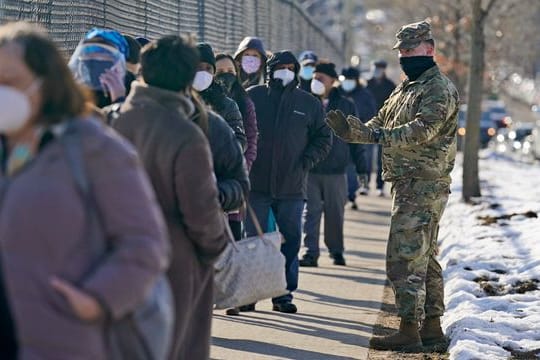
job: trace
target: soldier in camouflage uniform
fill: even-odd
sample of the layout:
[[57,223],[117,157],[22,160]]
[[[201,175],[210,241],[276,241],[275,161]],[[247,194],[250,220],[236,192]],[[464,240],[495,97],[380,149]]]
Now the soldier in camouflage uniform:
[[458,93],[451,81],[441,73],[433,60],[434,44],[429,23],[424,21],[403,26],[396,35],[398,40],[393,49],[399,49],[400,63],[407,78],[395,89],[377,115],[366,124],[352,116],[346,117],[338,112],[327,113],[327,122],[337,135],[348,142],[383,145],[383,179],[392,183],[393,202],[390,233],[387,249],[387,275],[392,285],[401,322],[399,332],[388,336],[374,337],[371,341],[371,347],[384,350],[413,351],[420,350],[422,345],[431,346],[445,341],[440,324],[440,316],[444,313],[442,269],[436,258],[438,225],[448,199],[450,182],[450,173],[453,168],[456,152],[456,139],[458,104]]

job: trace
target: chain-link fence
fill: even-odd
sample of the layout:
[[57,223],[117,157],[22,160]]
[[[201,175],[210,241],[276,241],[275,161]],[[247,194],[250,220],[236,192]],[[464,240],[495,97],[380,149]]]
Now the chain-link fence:
[[46,27],[52,36],[66,53],[72,51],[84,34],[92,27],[102,27],[113,28],[127,34],[152,38],[174,33],[194,33],[200,41],[207,41],[218,51],[233,52],[244,36],[259,36],[268,50],[291,49],[297,54],[303,50],[310,49],[325,57],[341,63],[343,53],[341,44],[337,44],[324,34],[322,30],[313,23],[305,12],[294,1],[282,0],[85,0],[74,1],[64,0],[0,0],[0,22],[19,20],[26,20],[39,23]]

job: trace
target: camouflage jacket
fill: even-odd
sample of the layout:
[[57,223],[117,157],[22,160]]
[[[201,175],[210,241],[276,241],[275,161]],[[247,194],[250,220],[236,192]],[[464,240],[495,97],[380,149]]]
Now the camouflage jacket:
[[426,71],[415,81],[404,80],[392,93],[376,116],[369,121],[366,125],[372,129],[380,129],[381,133],[380,142],[383,147],[383,179],[392,182],[400,179],[409,178],[450,180],[449,175],[453,168],[456,154],[456,143],[457,117],[459,106],[459,97],[456,89],[450,80],[439,71],[438,66],[434,67]]

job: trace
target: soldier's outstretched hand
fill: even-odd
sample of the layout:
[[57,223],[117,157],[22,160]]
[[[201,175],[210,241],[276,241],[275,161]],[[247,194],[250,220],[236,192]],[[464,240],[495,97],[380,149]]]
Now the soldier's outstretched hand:
[[339,110],[330,110],[326,115],[326,122],[328,125],[334,132],[337,136],[347,141],[350,137],[351,133],[349,124],[346,116]]
[[344,140],[351,142],[368,144],[376,142],[374,138],[373,130],[365,125],[360,119],[354,116],[350,115],[347,117],[347,121],[349,129],[349,138]]

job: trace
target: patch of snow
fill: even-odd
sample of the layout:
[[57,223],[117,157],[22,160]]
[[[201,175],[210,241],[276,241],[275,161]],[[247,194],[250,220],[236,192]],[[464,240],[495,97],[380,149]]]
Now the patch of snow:
[[[511,355],[511,351],[524,352],[540,349],[540,290],[533,290],[540,278],[540,219],[519,214],[505,219],[508,215],[535,212],[540,216],[540,166],[516,162],[484,151],[479,162],[482,196],[475,206],[461,202],[462,176],[461,158],[457,160],[453,175],[452,193],[440,226],[439,251],[441,264],[444,270],[446,312],[443,318],[443,328],[451,340],[449,349],[450,359],[462,360],[477,359],[508,359]],[[489,225],[485,225],[479,217],[504,217]],[[529,284],[533,288],[516,287],[521,283]],[[489,290],[493,291],[495,295],[488,295]]]

